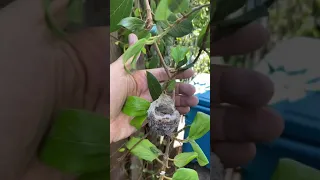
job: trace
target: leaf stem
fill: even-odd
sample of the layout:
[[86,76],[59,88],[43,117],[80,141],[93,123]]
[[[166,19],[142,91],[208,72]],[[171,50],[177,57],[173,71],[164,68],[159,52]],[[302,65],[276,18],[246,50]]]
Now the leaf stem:
[[168,180],[172,180],[172,178],[165,176],[164,175],[164,179]]

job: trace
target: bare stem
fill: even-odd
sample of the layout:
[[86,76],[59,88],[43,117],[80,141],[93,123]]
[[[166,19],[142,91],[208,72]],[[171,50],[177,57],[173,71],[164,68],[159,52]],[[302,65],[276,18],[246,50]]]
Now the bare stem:
[[149,0],[145,0],[146,12],[146,29],[150,30],[152,28],[153,22],[151,7],[150,8]]
[[[164,158],[163,160],[163,164],[161,170],[162,171],[166,172],[166,170],[168,167],[169,156],[171,143],[173,142],[170,137],[167,137],[167,142],[169,142],[166,147],[165,152],[163,158]],[[160,179],[158,180],[164,180],[166,176],[165,177],[165,173],[164,175],[160,175]]]
[[156,49],[156,51],[160,59],[160,62],[161,64],[164,68],[169,78],[170,80],[171,78],[171,74],[170,76],[169,68],[165,63],[164,59],[161,53],[158,45],[156,41],[154,44],[154,45]]

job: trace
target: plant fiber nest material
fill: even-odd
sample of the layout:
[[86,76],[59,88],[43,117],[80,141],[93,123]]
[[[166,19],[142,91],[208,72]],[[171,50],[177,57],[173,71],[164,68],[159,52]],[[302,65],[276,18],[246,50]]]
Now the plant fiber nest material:
[[154,132],[158,135],[163,136],[168,135],[166,136],[170,136],[178,126],[180,118],[180,114],[176,109],[174,103],[174,102],[171,98],[171,97],[165,94],[161,94],[159,98],[153,102],[151,104],[148,110],[148,124],[152,132]]

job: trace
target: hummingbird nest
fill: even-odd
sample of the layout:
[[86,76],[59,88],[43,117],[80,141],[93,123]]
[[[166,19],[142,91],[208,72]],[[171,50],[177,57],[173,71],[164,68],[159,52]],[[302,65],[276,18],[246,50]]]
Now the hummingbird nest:
[[166,136],[171,136],[174,131],[175,131],[179,124],[180,117],[180,113],[176,110],[174,102],[171,98],[171,97],[165,94],[161,94],[159,98],[153,102],[151,104],[148,110],[148,124],[152,132],[154,132],[158,135],[163,136],[168,135]]

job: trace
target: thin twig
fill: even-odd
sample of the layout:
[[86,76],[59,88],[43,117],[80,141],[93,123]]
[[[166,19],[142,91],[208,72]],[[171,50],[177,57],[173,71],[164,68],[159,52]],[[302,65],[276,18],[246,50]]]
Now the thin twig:
[[149,0],[145,0],[146,12],[146,29],[150,30],[152,28],[153,24],[152,13],[151,8],[149,2]]
[[[162,166],[161,171],[166,172],[166,170],[168,166],[168,160],[170,151],[170,147],[172,142],[170,137],[167,137],[167,141],[168,143],[166,147],[164,156],[162,157],[164,157],[163,161],[163,165]],[[165,173],[164,175],[160,175],[160,179],[158,180],[164,180],[165,176]]]
[[183,131],[187,128],[191,127],[189,126],[191,125],[186,125],[186,126],[175,133],[177,135]]
[[170,80],[171,78],[171,74],[170,76],[169,68],[166,64],[160,50],[158,45],[156,41],[154,44],[154,45],[157,53],[160,59],[161,64],[165,70],[169,78]]

